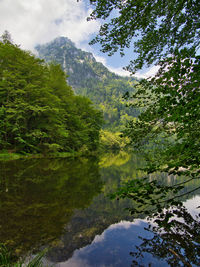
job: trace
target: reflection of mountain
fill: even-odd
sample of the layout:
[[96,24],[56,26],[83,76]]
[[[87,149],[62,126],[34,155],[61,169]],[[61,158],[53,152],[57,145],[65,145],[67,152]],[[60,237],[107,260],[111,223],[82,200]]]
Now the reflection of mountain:
[[100,192],[102,185],[98,171],[97,161],[90,159],[72,161],[62,160],[48,160],[42,159],[0,163],[1,175],[0,214],[0,240],[4,243],[11,249],[19,254],[24,254],[30,250],[37,248],[54,240],[62,234],[64,227],[73,214],[75,209],[81,209],[88,206],[95,194]]
[[90,244],[94,239],[96,235],[99,235],[112,224],[118,222],[122,220],[132,220],[133,218],[128,213],[125,209],[127,206],[129,201],[125,200],[120,202],[121,201],[110,201],[110,199],[105,197],[102,193],[101,195],[97,196],[91,205],[83,210],[77,210],[65,228],[65,232],[61,239],[60,245],[57,246],[50,251],[48,258],[53,262],[58,262],[65,261],[70,258],[75,250],[83,247]]

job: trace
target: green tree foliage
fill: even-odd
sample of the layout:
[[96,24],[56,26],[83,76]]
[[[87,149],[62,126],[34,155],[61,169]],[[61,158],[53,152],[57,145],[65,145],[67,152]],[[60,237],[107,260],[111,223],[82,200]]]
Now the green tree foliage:
[[99,34],[92,42],[93,43],[99,42],[102,46],[102,51],[107,52],[111,55],[119,50],[123,56],[124,49],[133,46],[134,50],[137,54],[137,58],[130,62],[129,70],[134,71],[141,68],[145,63],[150,64],[156,62],[170,54],[172,54],[178,49],[186,47],[197,48],[200,42],[199,20],[200,12],[200,3],[196,0],[185,0],[181,1],[177,0],[164,1],[160,0],[151,0],[153,1],[144,0],[140,1],[136,0],[117,0],[111,1],[107,0],[103,1],[99,0],[92,0],[89,2],[93,5],[94,10],[88,19],[107,19],[107,21],[101,26]]
[[75,90],[79,94],[83,94],[91,99],[95,104],[97,108],[103,111],[105,124],[104,122],[103,128],[110,131],[114,132],[124,129],[125,124],[133,117],[137,117],[139,113],[138,109],[134,108],[127,107],[127,103],[123,98],[123,96],[127,91],[131,93],[134,91],[134,85],[136,81],[135,80],[131,81],[131,79],[125,78],[113,79],[108,76],[100,81],[95,80],[91,81],[91,85],[87,88],[79,88]]
[[123,134],[119,132],[112,133],[114,132],[107,131],[105,130],[101,130],[100,135],[100,149],[105,152],[110,151],[116,151],[123,150],[125,147],[128,140],[127,138],[123,138],[123,140],[121,136]]
[[[200,42],[200,26],[199,22],[200,10],[200,5],[199,1],[179,1],[175,0],[165,1],[138,1],[134,0],[126,1],[107,1],[93,0],[89,2],[94,6],[94,10],[91,14],[89,19],[108,19],[101,27],[99,34],[91,43],[99,42],[102,46],[102,51],[107,52],[111,55],[119,50],[123,55],[124,49],[133,46],[136,53],[136,59],[130,62],[128,69],[132,72],[142,68],[146,64],[158,63],[160,66],[157,76],[149,81],[142,81],[137,87],[138,90],[131,100],[133,106],[139,106],[143,111],[137,120],[130,122],[127,128],[126,133],[138,147],[151,143],[151,147],[157,147],[156,151],[159,155],[149,169],[149,173],[159,169],[163,169],[178,174],[181,169],[186,168],[186,174],[198,177],[200,158],[199,148],[200,142],[200,116],[200,108],[199,104],[200,100],[200,56],[198,55]],[[160,149],[162,156],[160,158]]]
[[[145,109],[137,121],[132,121],[128,126],[126,130],[126,134],[131,137],[133,142],[137,147],[141,146],[148,147],[154,151],[153,162],[148,171],[152,172],[160,169],[171,173],[178,174],[184,173],[193,177],[199,177],[199,172],[200,154],[199,150],[200,144],[200,104],[200,79],[199,81],[200,74],[199,57],[191,58],[187,50],[185,49],[170,57],[162,63],[162,64],[158,75],[149,82],[143,80],[142,85],[133,97],[132,104],[140,106],[146,104]],[[139,98],[143,100],[140,103]]]
[[12,43],[7,32],[2,37],[0,44],[0,149],[8,149],[20,152],[43,153],[59,151],[69,151],[73,150],[77,151],[84,147],[88,150],[95,149],[98,143],[99,133],[102,121],[102,116],[100,112],[96,110],[88,99],[74,95],[72,89],[66,82],[66,75],[60,68],[60,66],[53,64],[48,65],[34,56],[29,52],[21,50],[18,46]]
[[[178,196],[166,197],[169,191],[175,194],[191,179],[199,179],[200,167],[200,79],[200,58],[199,54],[200,40],[200,26],[199,22],[200,12],[200,2],[187,0],[181,1],[176,0],[164,1],[129,0],[125,1],[109,1],[93,0],[89,2],[95,7],[89,19],[103,19],[107,21],[102,25],[98,36],[90,43],[94,44],[98,42],[102,45],[102,51],[111,55],[119,50],[123,56],[126,48],[133,47],[136,57],[127,68],[132,73],[146,65],[157,64],[161,67],[155,77],[148,80],[143,80],[136,85],[136,92],[131,96],[127,93],[125,98],[129,99],[131,105],[140,109],[141,113],[138,118],[129,122],[124,134],[129,137],[134,147],[147,152],[147,164],[146,169],[149,174],[157,171],[164,171],[170,174],[190,176],[178,188],[174,185],[170,188],[142,181],[136,181],[122,189],[116,195],[123,197],[127,196],[134,199],[139,203],[150,202],[159,210],[165,206],[180,204]],[[161,191],[165,196],[160,195]]]
[[[21,267],[25,265],[24,260],[20,260],[16,262],[14,261],[16,261],[15,257],[12,256],[10,252],[4,244],[0,243],[0,266],[3,267]],[[42,260],[45,255],[47,251],[46,248],[45,250],[36,255],[35,257],[28,262],[26,262],[26,266],[29,267],[42,267],[44,266],[42,262]]]

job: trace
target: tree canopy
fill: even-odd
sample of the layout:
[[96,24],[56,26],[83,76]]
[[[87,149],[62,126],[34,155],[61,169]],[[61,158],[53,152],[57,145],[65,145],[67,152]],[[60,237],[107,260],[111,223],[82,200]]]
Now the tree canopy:
[[92,44],[99,42],[102,46],[102,51],[107,52],[111,55],[119,50],[123,54],[125,48],[129,48],[133,46],[133,52],[137,53],[137,58],[130,62],[129,70],[134,71],[141,68],[145,63],[150,64],[154,62],[159,62],[159,60],[166,57],[166,55],[173,54],[177,49],[188,48],[195,49],[199,47],[200,43],[200,24],[199,20],[200,14],[200,3],[196,0],[171,0],[167,1],[157,0],[111,0],[90,0],[91,5],[95,8],[88,19],[106,19],[106,22],[101,26],[98,36],[91,42]]
[[97,146],[102,120],[101,112],[97,111],[93,106],[90,100],[85,97],[75,96],[73,90],[66,82],[66,75],[61,69],[59,65],[43,63],[45,62],[37,58],[29,52],[21,50],[17,45],[13,44],[7,31],[2,37],[0,44],[0,150],[5,149],[19,152],[40,153],[45,153],[61,151],[69,151],[94,150]]
[[156,76],[148,81],[143,80],[136,85],[137,92],[129,98],[132,106],[136,106],[140,107],[141,113],[137,120],[132,121],[128,124],[125,134],[131,137],[133,143],[140,147],[151,143],[151,147],[157,148],[159,155],[149,169],[149,171],[154,171],[159,169],[171,171],[178,173],[181,167],[187,169],[186,174],[199,172],[200,154],[199,150],[200,140],[199,132],[200,128],[200,60],[199,52],[200,42],[200,5],[199,1],[179,1],[175,0],[165,1],[138,1],[134,0],[122,1],[116,0],[110,1],[93,0],[89,2],[95,7],[89,18],[90,19],[106,19],[95,39],[92,40],[92,44],[99,42],[102,46],[102,51],[107,52],[111,55],[119,50],[123,54],[125,48],[133,46],[133,51],[136,52],[137,58],[129,63],[128,69],[133,72],[141,68],[146,64],[149,65],[155,63],[159,64],[160,68]]

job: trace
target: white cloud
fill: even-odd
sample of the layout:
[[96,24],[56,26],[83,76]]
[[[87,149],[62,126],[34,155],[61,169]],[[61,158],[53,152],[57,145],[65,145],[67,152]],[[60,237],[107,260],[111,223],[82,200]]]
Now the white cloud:
[[108,65],[107,62],[106,58],[105,58],[101,56],[96,55],[94,51],[92,51],[93,54],[97,62],[100,62],[110,70],[108,71],[114,72],[114,73],[119,75],[122,76],[130,76],[130,74],[127,70],[126,72],[123,68],[116,68]]
[[[124,76],[130,76],[131,73],[130,72],[125,70],[121,67],[118,67],[118,68],[108,65],[107,62],[106,58],[105,58],[101,56],[96,55],[95,52],[90,49],[89,49],[93,54],[97,62],[101,62],[102,63],[112,72],[116,73],[117,75]],[[146,79],[150,77],[155,75],[157,72],[159,68],[159,66],[154,66],[146,70],[141,72],[141,71],[134,74],[133,76],[139,78],[144,78]],[[87,47],[86,49],[88,50]]]
[[200,209],[196,207],[200,205],[200,196],[198,195],[196,196],[195,196],[185,202],[184,201],[184,206],[189,210],[191,215],[194,216],[198,214],[199,214]]
[[126,71],[122,68],[116,68],[109,66],[107,66],[110,71],[115,73],[121,76],[130,76],[130,72]]
[[86,9],[84,5],[84,1],[77,2],[76,0],[30,0],[32,1],[24,0],[0,0],[0,16],[1,20],[0,29],[0,35],[7,29],[11,34],[12,38],[17,44],[21,44],[22,48],[28,49],[32,50],[36,44],[40,43],[40,44],[48,42],[59,36],[66,36],[78,45],[82,40],[88,40],[90,35],[98,31],[99,27],[99,21],[86,22],[86,18],[91,11]]
[[136,225],[140,226],[139,225],[145,220],[137,219],[132,222],[128,221],[122,221],[118,223],[114,224],[113,224],[108,228],[109,230],[118,229],[125,228],[123,229],[128,229],[133,226]]
[[[86,4],[83,0],[78,2],[75,0],[6,0],[0,0],[0,16],[1,20],[0,27],[0,36],[6,30],[10,31],[11,36],[15,43],[20,44],[23,49],[33,50],[36,44],[43,44],[50,41],[59,36],[65,36],[71,39],[76,45],[78,47],[93,53],[97,61],[102,63],[111,71],[122,76],[130,76],[130,73],[120,68],[114,68],[107,64],[106,58],[96,55],[91,47],[86,44],[91,39],[91,35],[98,32],[100,25],[100,21],[92,21],[88,22],[86,19],[92,10],[85,6]],[[157,68],[154,66],[145,73],[138,72],[135,76],[139,78],[146,78],[156,72]],[[85,47],[83,43],[80,42],[85,42]]]
[[103,242],[105,239],[105,231],[100,235],[96,235],[92,243],[96,243]]
[[92,52],[97,62],[101,62],[102,64],[106,66],[107,63],[106,58],[96,55],[94,52]]
[[82,266],[86,267],[90,267],[91,265],[88,264],[87,260],[79,258],[77,257],[79,256],[75,256],[74,258],[74,256],[65,262],[58,263],[60,264],[56,266],[63,267],[82,267]]
[[155,75],[157,72],[159,68],[159,66],[154,66],[145,71],[141,72],[137,72],[133,75],[136,77],[139,78],[144,78],[146,79]]

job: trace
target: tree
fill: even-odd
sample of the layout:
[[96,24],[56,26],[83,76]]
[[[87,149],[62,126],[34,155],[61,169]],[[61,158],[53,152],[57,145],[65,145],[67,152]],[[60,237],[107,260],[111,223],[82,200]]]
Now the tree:
[[199,132],[200,128],[200,107],[199,103],[200,99],[200,56],[198,55],[200,43],[200,25],[199,21],[200,9],[200,5],[199,1],[179,1],[175,0],[165,1],[138,1],[134,0],[126,1],[108,1],[92,0],[91,3],[95,8],[88,19],[107,19],[105,23],[101,26],[98,36],[92,40],[92,44],[99,42],[102,46],[102,51],[107,52],[111,55],[119,50],[123,54],[125,49],[133,45],[134,50],[137,54],[137,58],[131,62],[127,68],[133,73],[144,66],[145,64],[150,65],[154,63],[160,64],[160,69],[155,77],[147,81],[142,81],[136,86],[138,90],[132,97],[130,105],[142,107],[141,115],[127,126],[126,133],[132,139],[132,143],[141,146],[150,142],[154,141],[154,148],[156,142],[160,141],[159,148],[163,147],[162,158],[148,170],[153,171],[160,169],[180,171],[180,167],[187,169],[190,174],[194,172],[199,172],[200,155],[199,151],[200,137]]
[[[21,50],[18,46],[12,43],[10,36],[6,31],[0,42],[0,149],[5,149],[20,152],[40,153],[41,152],[45,153],[61,151],[79,151],[82,147],[86,147],[90,151],[97,148],[102,120],[102,114],[93,108],[91,103],[88,99],[84,99],[74,95],[72,88],[66,82],[66,76],[59,65],[51,64],[45,64],[43,60],[37,58],[29,52]],[[83,116],[83,112],[79,107],[88,111],[87,116]],[[88,123],[89,120],[96,123]]]
[[[140,1],[134,0],[129,0],[125,1],[117,0],[109,1],[93,0],[89,2],[95,7],[93,11],[88,19],[103,19],[107,21],[101,26],[98,36],[90,42],[91,44],[100,43],[102,47],[102,51],[112,55],[119,50],[123,57],[126,48],[133,46],[133,50],[136,54],[136,59],[132,60],[126,68],[132,73],[146,65],[158,64],[160,68],[156,76],[147,80],[140,81],[136,86],[137,92],[130,97],[127,93],[125,97],[130,100],[130,105],[139,107],[141,112],[137,119],[130,121],[127,126],[124,134],[130,138],[135,148],[144,150],[147,154],[147,160],[148,164],[146,168],[148,174],[157,171],[165,171],[170,174],[181,175],[183,174],[193,179],[198,179],[200,171],[200,84],[200,57],[199,53],[200,41],[200,5],[199,1],[183,0],[185,1],[173,0],[168,1],[154,0],[150,1],[144,0]],[[148,197],[153,199],[153,195]]]
[[200,11],[200,3],[196,0],[168,0],[170,1],[154,0],[150,1],[146,0],[111,0],[91,0],[90,3],[94,6],[94,10],[91,14],[88,20],[97,19],[108,19],[101,27],[98,36],[91,42],[92,44],[99,42],[102,46],[102,51],[107,52],[111,55],[119,50],[123,54],[125,48],[130,48],[133,44],[134,50],[138,55],[136,59],[130,62],[129,70],[134,71],[142,68],[145,63],[150,64],[154,62],[159,62],[159,60],[166,57],[166,55],[172,54],[178,49],[188,47],[195,49],[199,47],[200,41],[199,21]]

